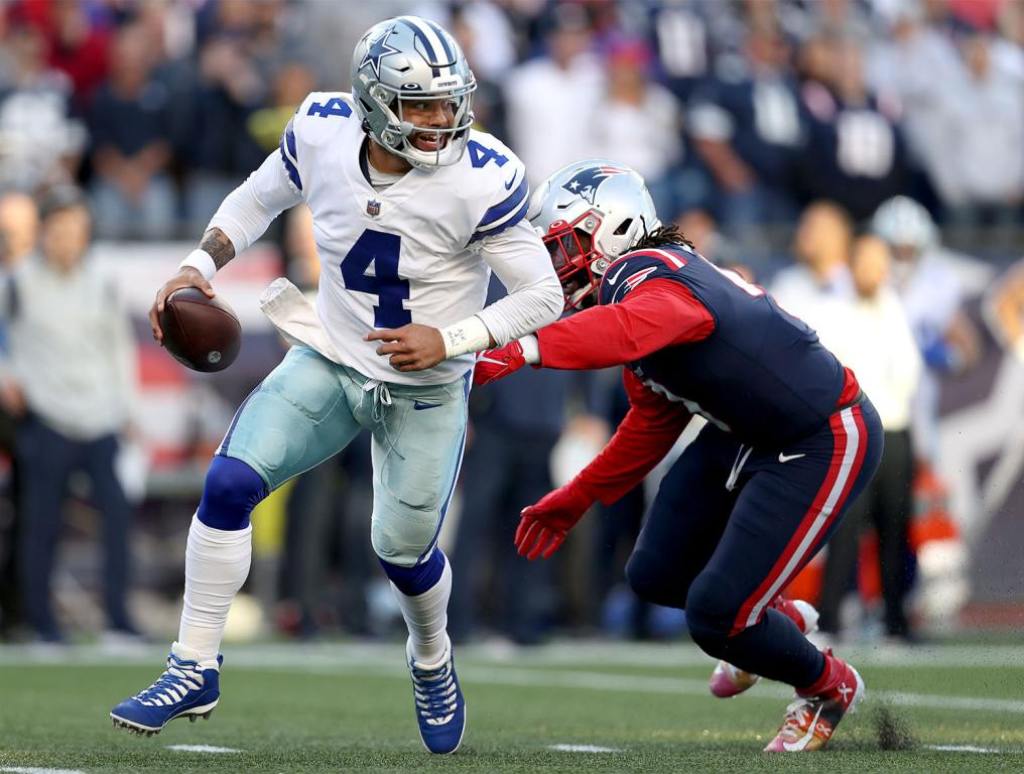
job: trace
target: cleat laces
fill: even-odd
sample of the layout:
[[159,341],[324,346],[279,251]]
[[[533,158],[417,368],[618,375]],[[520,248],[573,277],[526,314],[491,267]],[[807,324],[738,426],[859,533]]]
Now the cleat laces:
[[171,655],[167,662],[167,668],[159,678],[150,686],[137,694],[134,698],[146,706],[166,706],[181,701],[190,691],[199,690],[203,685],[203,677],[193,668],[187,667]]
[[427,670],[412,664],[411,669],[414,685],[414,695],[417,711],[427,724],[435,726],[445,725],[452,719],[456,711],[457,691],[451,659],[437,669]]

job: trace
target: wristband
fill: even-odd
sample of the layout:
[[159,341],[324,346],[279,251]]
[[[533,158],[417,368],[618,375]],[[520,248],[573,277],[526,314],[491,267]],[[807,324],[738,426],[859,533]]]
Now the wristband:
[[187,267],[193,268],[199,271],[208,282],[212,281],[217,271],[217,267],[212,256],[204,250],[198,248],[189,253],[186,257],[179,265],[179,269]]
[[529,334],[522,337],[518,340],[523,351],[524,360],[527,364],[536,365],[540,364],[540,354],[538,337],[534,334]]
[[475,315],[445,327],[440,330],[445,346],[445,358],[449,359],[454,357],[487,349],[491,343],[491,334],[481,319]]

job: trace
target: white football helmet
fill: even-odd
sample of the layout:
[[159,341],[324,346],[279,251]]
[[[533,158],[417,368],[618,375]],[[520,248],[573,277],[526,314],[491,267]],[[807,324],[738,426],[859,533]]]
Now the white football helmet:
[[541,184],[531,200],[528,217],[548,248],[566,299],[566,309],[575,309],[595,300],[602,276],[611,263],[660,226],[653,201],[641,176],[626,166],[602,159],[591,159],[570,164],[552,175]]
[[[453,37],[434,22],[415,16],[399,16],[379,23],[370,28],[355,46],[352,62],[352,89],[357,112],[367,133],[388,151],[405,159],[417,168],[428,169],[456,163],[462,157],[473,121],[472,96],[476,88],[475,78],[460,47]],[[416,126],[404,118],[403,102],[450,99],[455,117],[452,127],[444,129]],[[434,151],[421,150],[413,144],[412,139],[417,132],[440,135],[443,140]]]

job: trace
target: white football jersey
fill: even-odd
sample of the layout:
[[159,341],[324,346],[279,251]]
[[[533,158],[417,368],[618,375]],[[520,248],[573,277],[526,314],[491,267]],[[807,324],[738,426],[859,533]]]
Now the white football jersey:
[[375,354],[380,342],[366,342],[363,337],[375,328],[396,328],[412,322],[440,328],[477,313],[483,308],[491,270],[474,247],[479,240],[513,227],[524,218],[530,194],[523,164],[504,144],[487,133],[471,130],[466,150],[458,163],[432,170],[413,169],[379,192],[368,181],[363,143],[367,140],[349,94],[319,92],[308,95],[281,138],[280,158],[291,183],[311,209],[321,265],[317,312],[331,343],[344,362],[370,378],[409,384],[446,383],[461,377],[474,362],[473,354],[454,358],[426,371],[404,373],[391,369],[387,358]]

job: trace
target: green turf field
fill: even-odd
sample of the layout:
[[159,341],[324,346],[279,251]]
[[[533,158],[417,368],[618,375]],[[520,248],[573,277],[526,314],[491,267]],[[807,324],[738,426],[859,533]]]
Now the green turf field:
[[[88,772],[298,772],[363,770],[417,772],[438,770],[496,772],[612,771],[616,772],[755,771],[860,772],[879,771],[1024,771],[1024,648],[976,646],[938,646],[905,651],[864,650],[850,654],[866,679],[869,694],[859,713],[846,719],[827,753],[770,757],[759,752],[780,723],[788,697],[779,685],[762,684],[737,699],[721,701],[705,693],[711,664],[688,643],[660,646],[566,643],[534,650],[501,653],[470,647],[456,653],[470,721],[463,747],[454,757],[433,757],[422,750],[416,733],[409,685],[400,645],[233,646],[227,649],[220,704],[210,721],[176,721],[155,737],[137,737],[113,728],[106,714],[113,704],[156,678],[159,650],[118,657],[81,647],[55,664],[30,651],[0,648],[0,771],[57,770]],[[231,752],[173,750],[174,744],[230,748]],[[556,745],[590,746],[581,751]]]

